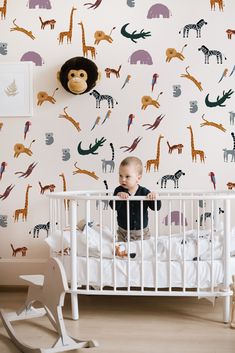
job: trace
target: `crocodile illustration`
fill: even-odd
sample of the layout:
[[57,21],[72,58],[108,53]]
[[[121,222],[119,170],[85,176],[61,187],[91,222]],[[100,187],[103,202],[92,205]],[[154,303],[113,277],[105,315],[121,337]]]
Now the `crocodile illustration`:
[[214,102],[209,101],[209,95],[208,93],[205,99],[205,104],[209,107],[214,107],[218,106],[223,107],[227,106],[224,104],[227,99],[230,99],[231,95],[235,92],[231,89],[228,90],[230,91],[225,92],[224,90],[223,92],[223,96],[221,98],[218,96],[216,101]]
[[95,139],[95,143],[94,145],[90,144],[88,149],[85,150],[81,148],[81,144],[82,142],[79,143],[77,149],[78,153],[82,155],[94,154],[98,154],[99,153],[95,151],[100,147],[103,146],[103,145],[106,140],[103,136],[100,140]]
[[151,32],[144,32],[144,29],[142,29],[138,34],[137,30],[135,30],[131,33],[127,32],[126,29],[126,28],[129,24],[130,23],[126,23],[126,24],[122,26],[121,30],[121,34],[125,37],[130,39],[135,43],[137,43],[137,39],[143,38],[144,40],[147,37],[151,36]]

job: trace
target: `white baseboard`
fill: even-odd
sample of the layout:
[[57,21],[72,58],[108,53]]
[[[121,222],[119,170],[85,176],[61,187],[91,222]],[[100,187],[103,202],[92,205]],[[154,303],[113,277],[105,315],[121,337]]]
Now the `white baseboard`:
[[15,258],[14,259],[10,258],[12,259],[0,259],[0,286],[4,286],[7,285],[11,286],[20,285],[25,285],[24,281],[22,281],[19,277],[20,275],[27,274],[40,274],[44,272],[44,267],[47,260],[46,258],[29,259]]

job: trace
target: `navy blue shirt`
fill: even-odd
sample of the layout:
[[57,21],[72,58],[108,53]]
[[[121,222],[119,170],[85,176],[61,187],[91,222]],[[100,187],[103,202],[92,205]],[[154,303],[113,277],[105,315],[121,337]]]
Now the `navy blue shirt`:
[[[138,199],[129,201],[130,215],[130,230],[137,230],[141,229],[141,203]],[[127,230],[127,204],[126,200],[119,200],[115,202],[115,208],[117,212],[117,222],[120,227]],[[148,206],[151,210],[155,210],[155,201],[149,200],[145,200],[147,201],[143,201],[143,228],[146,228],[148,225],[148,210],[147,212]],[[146,187],[139,186],[134,196],[147,196],[150,192]],[[128,190],[122,187],[123,186],[118,186],[114,191],[114,197],[120,192],[125,192],[129,194]],[[159,199],[157,202],[157,210],[161,209],[161,202]],[[113,202],[112,200],[108,203],[113,210]]]

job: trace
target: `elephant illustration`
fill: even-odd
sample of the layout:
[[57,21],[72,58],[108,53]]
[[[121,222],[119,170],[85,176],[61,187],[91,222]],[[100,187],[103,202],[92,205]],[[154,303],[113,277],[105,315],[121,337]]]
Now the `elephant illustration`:
[[146,51],[144,50],[136,50],[130,57],[130,64],[138,64],[136,63],[140,62],[140,64],[152,65],[153,63],[151,55]]
[[162,16],[164,18],[169,18],[170,16],[170,11],[166,5],[159,3],[155,3],[157,4],[152,5],[149,9],[147,16],[148,19],[156,18],[160,18]]
[[51,5],[50,0],[29,0],[28,5],[30,10],[31,9],[35,9],[38,5],[38,8],[43,9],[51,9]]
[[41,55],[36,52],[32,51],[31,51],[24,53],[20,60],[23,61],[30,61],[34,62],[36,66],[41,66],[45,63],[44,62],[41,56]]
[[[172,211],[171,214],[171,224],[173,223],[175,225],[181,225],[179,224],[183,225],[183,213],[179,214],[181,213],[178,211]],[[168,224],[168,215],[163,219],[162,223],[167,226]],[[185,220],[185,226],[188,226],[188,223],[186,217]]]

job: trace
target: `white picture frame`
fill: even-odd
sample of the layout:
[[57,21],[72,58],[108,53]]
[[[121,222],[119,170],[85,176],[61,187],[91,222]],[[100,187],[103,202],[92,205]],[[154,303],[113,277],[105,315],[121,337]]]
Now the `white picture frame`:
[[33,62],[0,62],[0,118],[5,117],[31,117],[33,114]]

